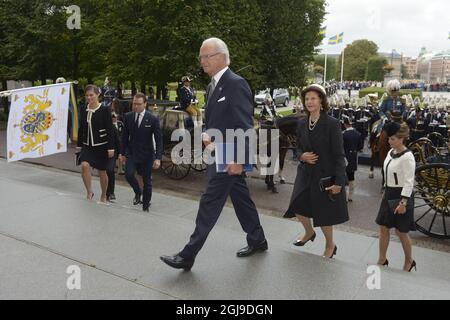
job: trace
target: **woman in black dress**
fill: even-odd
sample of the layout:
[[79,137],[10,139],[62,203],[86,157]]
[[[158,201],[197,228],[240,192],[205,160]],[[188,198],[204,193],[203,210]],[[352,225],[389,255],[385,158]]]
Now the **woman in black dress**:
[[393,122],[385,125],[384,129],[389,137],[389,143],[392,148],[385,160],[383,168],[383,175],[385,183],[385,190],[376,221],[380,226],[379,245],[379,265],[388,266],[389,262],[386,256],[390,240],[390,229],[395,228],[397,235],[401,241],[405,256],[404,271],[411,271],[414,267],[416,270],[416,263],[412,256],[412,245],[408,232],[416,230],[414,218],[414,201],[413,192],[415,177],[416,162],[413,154],[406,146],[409,135],[409,127],[404,123],[401,124]]
[[325,90],[319,85],[311,85],[302,91],[301,98],[308,117],[299,121],[297,131],[297,150],[300,163],[297,170],[297,175],[289,208],[285,214],[285,218],[297,217],[305,229],[305,235],[293,244],[297,246],[303,246],[309,241],[314,241],[316,234],[311,223],[311,217],[315,227],[320,227],[326,239],[326,245],[323,256],[333,258],[337,251],[337,247],[333,240],[333,226],[349,220],[346,197],[344,190],[346,182],[346,168],[341,125],[339,121],[327,115],[329,107]]
[[80,112],[80,121],[78,139],[79,163],[81,164],[83,181],[86,189],[88,199],[92,200],[94,196],[92,189],[92,183],[91,168],[97,169],[99,174],[102,194],[99,200],[103,203],[107,203],[107,197],[108,177],[106,171],[109,159],[114,157],[114,153],[112,119],[110,109],[106,107],[102,107],[98,99],[100,91],[96,86],[88,85],[85,90],[86,104],[86,108],[82,108]]

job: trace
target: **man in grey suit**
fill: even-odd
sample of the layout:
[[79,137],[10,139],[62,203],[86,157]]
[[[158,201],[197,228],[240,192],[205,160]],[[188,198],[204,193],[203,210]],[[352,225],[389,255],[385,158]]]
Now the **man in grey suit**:
[[[269,248],[261,225],[256,207],[250,196],[245,179],[244,164],[236,162],[228,165],[226,173],[217,173],[215,164],[207,167],[208,183],[206,191],[202,196],[196,221],[196,228],[188,243],[181,252],[173,256],[162,256],[161,260],[170,266],[177,269],[183,269],[187,271],[191,269],[198,253],[204,244],[210,232],[216,223],[229,195],[231,199],[238,219],[243,229],[247,234],[247,240],[248,246],[236,252],[238,257],[247,257],[255,253],[265,251]],[[213,129],[219,130],[225,138],[227,130],[243,129],[245,131],[253,128],[253,97],[248,83],[241,77],[229,70],[230,58],[227,45],[221,40],[215,37],[205,40],[200,50],[199,60],[203,69],[212,79],[207,91],[207,103],[205,109],[206,130]],[[207,146],[212,142],[208,136],[204,134],[203,143]]]

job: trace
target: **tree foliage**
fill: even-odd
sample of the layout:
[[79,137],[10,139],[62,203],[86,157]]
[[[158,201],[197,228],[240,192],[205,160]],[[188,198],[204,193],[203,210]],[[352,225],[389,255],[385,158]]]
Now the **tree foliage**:
[[[312,61],[322,37],[319,30],[325,14],[325,0],[223,0],[219,1],[199,0],[40,0],[0,0],[0,79],[42,80],[55,79],[61,76],[74,81],[85,77],[89,81],[104,79],[107,75],[111,80],[121,83],[129,82],[144,85],[164,85],[168,82],[179,81],[183,75],[188,74],[195,77],[198,84],[205,85],[209,81],[200,69],[197,57],[202,41],[213,36],[221,38],[228,44],[231,54],[232,68],[250,81],[254,89],[267,86],[284,87],[303,84],[306,76],[307,67]],[[78,5],[81,10],[81,30],[70,30],[65,26],[69,14],[65,11],[68,5]]]

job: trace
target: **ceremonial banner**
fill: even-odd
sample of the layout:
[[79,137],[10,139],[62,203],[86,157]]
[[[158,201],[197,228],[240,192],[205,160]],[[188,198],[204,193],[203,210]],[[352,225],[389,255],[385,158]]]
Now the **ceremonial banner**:
[[54,85],[27,88],[11,91],[11,106],[8,120],[7,137],[7,156],[8,162],[18,161],[27,158],[37,158],[67,151],[67,126],[68,120],[69,100],[71,89],[71,83],[63,83]]

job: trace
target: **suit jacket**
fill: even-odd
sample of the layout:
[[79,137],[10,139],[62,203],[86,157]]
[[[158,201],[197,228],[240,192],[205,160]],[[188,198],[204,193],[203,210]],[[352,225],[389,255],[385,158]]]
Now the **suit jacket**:
[[[253,114],[254,110],[252,92],[246,80],[232,72],[229,68],[222,76],[216,86],[214,92],[207,91],[207,103],[205,107],[205,120],[206,130],[213,129],[219,130],[222,134],[224,139],[226,139],[226,129],[234,129],[232,130],[240,129],[246,131],[253,128]],[[215,166],[208,166],[208,175],[215,175]],[[249,148],[248,143],[246,143],[246,158],[248,161]],[[235,153],[236,157],[235,159],[237,162],[237,153]],[[245,162],[250,164],[250,161]]]
[[77,143],[78,147],[88,146],[95,147],[102,147],[110,150],[114,150],[113,138],[112,119],[110,110],[107,108],[100,107],[94,110],[88,111],[88,107],[81,109],[78,134],[78,141]]
[[[136,114],[135,112],[127,113],[124,118],[124,125],[122,135],[122,149],[121,154],[131,158],[138,163],[151,162],[155,160],[162,160],[162,149],[163,145],[162,136],[159,120],[148,111],[146,111],[139,128],[137,126],[135,122]],[[154,147],[153,137],[155,141],[156,145]]]

